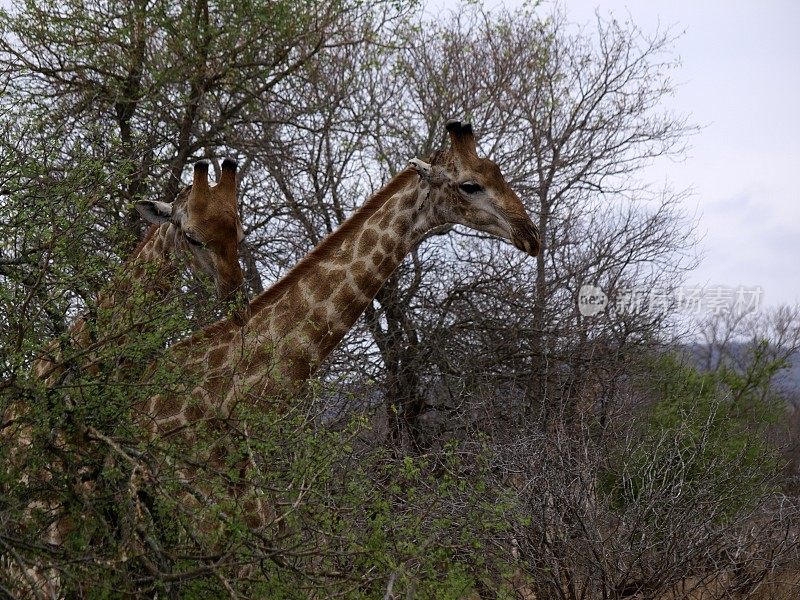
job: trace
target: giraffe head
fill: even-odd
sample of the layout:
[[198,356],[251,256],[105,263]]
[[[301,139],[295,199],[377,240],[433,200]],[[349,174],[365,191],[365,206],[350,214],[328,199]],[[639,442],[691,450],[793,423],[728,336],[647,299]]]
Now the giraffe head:
[[137,211],[149,222],[157,224],[170,222],[177,231],[176,247],[188,251],[192,266],[214,278],[220,300],[235,302],[233,316],[235,322],[242,324],[246,321],[246,298],[243,273],[238,260],[238,246],[244,236],[237,209],[236,178],[237,162],[227,158],[223,161],[221,177],[215,186],[210,186],[208,180],[209,161],[202,160],[195,163],[193,181],[191,185],[184,188],[172,203],[148,200],[136,203]]
[[538,230],[531,220],[519,198],[504,179],[498,166],[490,160],[478,157],[472,125],[451,119],[446,125],[451,143],[449,150],[435,153],[430,164],[414,158],[411,163],[422,179],[430,185],[434,197],[432,208],[443,222],[456,223],[506,239],[519,249],[534,257],[540,251],[540,239]]

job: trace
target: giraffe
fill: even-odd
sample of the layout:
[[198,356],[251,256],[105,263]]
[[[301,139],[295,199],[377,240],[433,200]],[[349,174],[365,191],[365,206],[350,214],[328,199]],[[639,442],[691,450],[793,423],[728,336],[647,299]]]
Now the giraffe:
[[[218,300],[231,306],[231,322],[240,325],[246,321],[248,308],[244,302],[244,278],[238,259],[238,245],[245,236],[238,215],[236,192],[236,161],[226,158],[222,164],[221,175],[216,185],[210,186],[208,181],[209,161],[202,160],[195,163],[192,184],[184,187],[172,203],[150,200],[137,201],[135,209],[151,226],[116,278],[98,295],[94,314],[75,319],[68,331],[66,345],[54,339],[33,363],[33,375],[49,389],[64,383],[70,372],[65,363],[75,359],[81,368],[97,374],[96,350],[103,346],[125,347],[125,340],[136,334],[143,334],[156,323],[129,317],[132,296],[139,290],[149,302],[169,292],[177,282],[181,264],[188,264],[193,272],[206,274],[215,281]],[[14,448],[11,459],[24,462],[25,452],[32,448],[31,431],[26,421],[27,409],[25,403],[16,402],[7,407],[0,423],[0,439]],[[0,575],[5,567],[11,576],[31,580],[35,597],[57,597],[58,576],[33,567],[22,571],[11,564],[3,564],[7,558],[0,555]],[[62,521],[53,524],[46,532],[47,543],[59,545],[66,523]],[[28,509],[42,509],[46,505],[35,501]],[[59,436],[55,443],[60,446],[65,441]]]
[[[136,211],[151,224],[143,239],[126,262],[122,273],[98,295],[94,318],[80,317],[72,323],[67,333],[67,346],[81,355],[87,350],[112,340],[120,346],[120,329],[127,335],[143,331],[143,324],[127,322],[131,294],[138,288],[149,294],[164,295],[174,286],[181,262],[187,262],[194,272],[206,274],[215,281],[219,301],[240,304],[234,307],[232,317],[234,323],[242,325],[247,317],[247,307],[243,302],[243,275],[238,259],[238,245],[245,236],[238,215],[236,193],[236,161],[224,159],[219,183],[212,187],[208,183],[209,161],[203,160],[194,163],[193,184],[185,187],[171,203],[145,199],[136,203]],[[34,363],[34,375],[52,388],[64,373],[61,345],[54,339]],[[90,328],[91,320],[96,329],[106,334],[105,339],[95,340]]]
[[153,435],[160,436],[190,430],[195,422],[233,419],[238,402],[245,402],[253,406],[267,406],[268,400],[286,398],[297,391],[354,324],[386,280],[428,230],[447,223],[459,224],[503,238],[532,257],[541,249],[538,231],[494,162],[478,156],[472,125],[451,119],[446,125],[451,147],[434,155],[430,163],[415,159],[269,289],[250,302],[250,319],[245,327],[237,327],[230,321],[222,321],[173,346],[166,359],[186,371],[190,392],[183,394],[157,394],[139,408]]
[[[220,502],[232,501],[241,508],[245,524],[257,534],[275,528],[276,536],[285,533],[286,521],[278,511],[281,502],[268,488],[252,484],[260,469],[249,445],[248,414],[280,415],[287,410],[287,404],[351,328],[385,282],[428,230],[452,222],[505,239],[531,257],[540,252],[540,234],[496,164],[478,155],[473,131],[470,124],[451,120],[446,125],[451,147],[432,156],[430,162],[414,159],[275,284],[250,302],[250,318],[244,328],[223,320],[174,345],[158,362],[160,368],[183,373],[181,386],[165,390],[136,405],[137,418],[152,439],[165,442],[172,458],[171,475],[181,482],[182,491],[177,501],[196,516],[196,528],[225,534],[225,521],[213,507]],[[215,477],[223,477],[224,487],[214,487]],[[149,481],[157,483],[158,477],[147,476]]]

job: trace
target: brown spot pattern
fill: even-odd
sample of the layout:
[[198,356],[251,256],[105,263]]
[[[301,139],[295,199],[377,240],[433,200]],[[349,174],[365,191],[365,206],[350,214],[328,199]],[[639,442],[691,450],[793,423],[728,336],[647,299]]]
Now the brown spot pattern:
[[382,249],[386,252],[392,252],[396,248],[397,244],[397,240],[385,234],[381,239],[380,244]]
[[378,234],[371,229],[366,229],[362,234],[359,243],[358,249],[360,254],[366,254],[372,251],[376,244],[378,240]]
[[221,367],[227,356],[227,346],[222,346],[212,349],[209,353],[208,360],[208,364],[211,369]]

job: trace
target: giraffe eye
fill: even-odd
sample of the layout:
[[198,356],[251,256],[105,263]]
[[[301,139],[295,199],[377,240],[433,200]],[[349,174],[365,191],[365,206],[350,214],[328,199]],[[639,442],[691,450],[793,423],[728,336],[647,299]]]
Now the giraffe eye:
[[199,248],[204,246],[204,244],[198,240],[187,234],[185,236],[188,243],[191,245]]
[[479,184],[473,181],[468,181],[463,183],[459,185],[460,190],[466,194],[474,194],[483,190],[483,187]]

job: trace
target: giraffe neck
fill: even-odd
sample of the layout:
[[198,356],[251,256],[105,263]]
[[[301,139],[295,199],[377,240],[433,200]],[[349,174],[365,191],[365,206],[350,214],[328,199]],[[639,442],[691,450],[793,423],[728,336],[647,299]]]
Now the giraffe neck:
[[[143,320],[140,315],[131,314],[132,306],[141,306],[158,293],[162,294],[174,284],[177,267],[177,262],[172,254],[178,251],[185,242],[178,234],[178,228],[170,223],[151,226],[143,239],[125,263],[119,273],[98,293],[95,308],[72,322],[68,331],[70,342],[66,345],[82,357],[81,361],[91,366],[94,358],[85,354],[86,349],[103,340],[113,340],[117,346],[121,346],[121,340],[117,334],[135,329],[141,332]],[[34,363],[34,373],[50,387],[61,374],[60,366],[64,358],[59,341],[54,338]]]
[[266,308],[259,310],[259,298],[254,303],[255,314],[248,329],[254,330],[250,337],[261,338],[260,331],[266,330],[276,349],[274,363],[278,363],[282,375],[290,381],[300,381],[308,377],[349,331],[385,282],[427,230],[439,224],[429,201],[429,187],[421,185],[415,171],[409,170],[399,175],[352,216],[333,234],[306,257],[276,285],[282,289]]
[[174,282],[174,276],[178,271],[178,262],[173,255],[184,250],[185,242],[179,234],[179,230],[172,222],[151,226],[142,241],[125,263],[121,273],[98,295],[97,306],[106,311],[125,308],[126,301],[139,285],[147,292],[155,291],[166,292],[171,288]]

